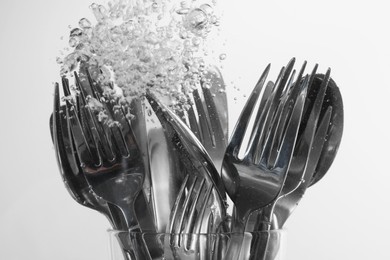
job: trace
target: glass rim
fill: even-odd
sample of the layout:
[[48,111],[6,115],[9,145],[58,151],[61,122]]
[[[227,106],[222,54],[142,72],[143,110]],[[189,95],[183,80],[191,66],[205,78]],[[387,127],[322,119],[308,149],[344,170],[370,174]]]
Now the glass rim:
[[255,231],[235,232],[228,232],[208,233],[175,233],[159,232],[155,232],[149,231],[141,232],[137,231],[137,232],[123,230],[109,229],[105,230],[110,234],[127,233],[128,233],[144,235],[162,235],[177,236],[196,235],[200,236],[204,236],[215,235],[213,236],[222,235],[234,235],[251,234],[272,233],[286,233],[287,229],[283,228],[284,229],[274,229],[266,231]]

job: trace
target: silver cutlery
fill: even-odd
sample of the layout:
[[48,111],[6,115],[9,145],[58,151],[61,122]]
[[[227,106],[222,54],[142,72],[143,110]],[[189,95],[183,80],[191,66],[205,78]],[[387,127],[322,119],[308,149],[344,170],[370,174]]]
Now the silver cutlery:
[[[316,175],[322,177],[326,172],[334,158],[341,140],[343,125],[343,114],[342,99],[339,90],[335,83],[330,77],[330,68],[325,75],[320,74],[316,74],[317,64],[310,76],[310,81],[299,133],[297,142],[289,171],[284,184],[285,194],[279,197],[273,209],[272,229],[281,229],[292,212],[297,206],[308,187],[317,181],[314,176],[315,170],[321,171],[321,175]],[[267,243],[267,249],[262,251],[267,252],[263,257],[271,260],[275,258],[275,252],[278,252],[278,243]],[[322,156],[327,157],[330,164],[326,164],[326,168],[318,165]],[[328,154],[326,144],[330,137],[332,138]],[[331,132],[329,128],[333,128]]]
[[[328,70],[325,75],[317,74],[317,64],[309,75],[305,75],[306,61],[295,77],[294,62],[293,58],[280,72],[275,82],[267,81],[270,65],[265,70],[248,98],[230,138],[227,143],[228,127],[227,102],[224,83],[218,69],[214,68],[207,72],[201,83],[189,96],[191,105],[188,110],[173,112],[158,99],[150,89],[144,96],[125,103],[117,96],[111,94],[114,89],[113,85],[103,87],[93,80],[86,67],[82,79],[75,73],[75,87],[71,88],[67,79],[62,77],[63,99],[60,98],[59,84],[55,85],[54,106],[50,127],[58,164],[66,186],[71,195],[78,203],[103,213],[109,220],[113,228],[124,232],[118,232],[118,238],[125,259],[180,259],[199,260],[218,259],[235,260],[239,259],[274,260],[280,242],[270,236],[271,229],[281,229],[303,196],[307,188],[319,181],[325,174],[335,158],[342,136],[344,115],[341,95]],[[228,206],[226,194],[234,204],[232,217],[226,211]],[[152,236],[164,232],[170,236]],[[129,113],[134,114],[135,118],[129,118]]]
[[209,259],[207,255],[211,253],[211,246],[208,242],[203,240],[201,234],[213,234],[223,224],[226,217],[226,197],[224,188],[218,173],[211,159],[201,144],[188,127],[168,108],[150,94],[147,97],[153,109],[179,151],[181,162],[185,164],[186,175],[182,183],[174,205],[171,211],[170,222],[168,233],[172,234],[170,244],[175,259]]
[[[116,105],[110,99],[106,102],[102,102],[108,115],[115,121],[120,123],[110,126],[101,124],[88,104],[88,98],[87,93],[83,88],[79,88],[81,101],[82,105],[78,107],[70,101],[71,94],[66,80],[63,80],[66,103],[66,112],[68,127],[70,128],[71,136],[72,152],[79,158],[83,173],[91,188],[99,198],[107,202],[112,212],[117,212],[120,219],[120,226],[126,230],[131,231],[127,237],[122,237],[120,241],[129,241],[123,243],[125,250],[129,255],[129,259],[151,259],[149,252],[144,241],[131,233],[140,233],[141,231],[134,208],[134,201],[142,188],[144,175],[144,167],[142,158],[130,125],[121,107],[113,107]],[[100,93],[95,89],[96,85],[90,85],[92,93],[97,100],[102,100]]]
[[[326,173],[332,164],[337,154],[338,149],[340,145],[343,133],[344,117],[344,113],[342,97],[339,89],[335,81],[330,77],[327,90],[326,95],[324,99],[324,107],[332,106],[332,110],[330,122],[329,127],[327,131],[324,145],[319,159],[312,178],[310,182],[310,186],[311,186],[320,180]],[[324,79],[324,75],[318,73],[313,84],[315,85],[320,84]]]
[[[300,133],[297,142],[289,171],[283,188],[286,189],[285,195],[277,199],[274,210],[274,223],[277,228],[282,228],[285,222],[300,201],[311,182],[315,168],[321,155],[326,138],[327,131],[329,127],[332,110],[332,106],[328,106],[323,109],[323,105],[330,78],[330,70],[328,70],[321,84],[313,84],[316,77],[315,71],[311,74],[311,78],[309,86],[309,90],[316,88],[317,95],[313,98],[312,104],[308,105],[305,111],[304,121],[301,125]],[[310,103],[308,96],[306,104]],[[320,119],[321,113],[325,109],[325,111]]]
[[[306,76],[300,88],[299,94],[295,102],[281,102],[293,65],[293,60],[287,67],[282,69],[276,82],[270,98],[263,107],[258,108],[248,145],[244,148],[243,143],[245,134],[248,130],[249,122],[256,107],[256,102],[261,94],[270,66],[267,67],[250,96],[242,111],[227,147],[224,159],[224,171],[222,176],[227,192],[234,203],[236,208],[236,214],[233,224],[233,232],[244,232],[246,223],[250,214],[256,210],[263,209],[263,220],[268,227],[271,219],[268,207],[276,201],[282,190],[284,181],[289,168],[301,118],[308,81]],[[226,257],[230,259],[239,259],[241,241],[238,235],[236,240],[231,241]],[[281,118],[283,107],[288,106],[291,111],[288,120]],[[285,120],[286,124],[278,124]],[[276,133],[283,133],[277,137]],[[274,142],[274,140],[281,140],[281,142]],[[244,154],[240,158],[241,150]],[[280,132],[280,128],[285,129]]]
[[192,93],[191,99],[192,103],[191,107],[187,110],[187,115],[182,115],[184,118],[188,126],[202,144],[210,156],[217,170],[221,170],[223,158],[228,140],[228,113],[227,100],[225,86],[222,76],[217,68],[212,68],[205,74],[205,81],[202,81],[196,89]]
[[83,174],[83,172],[77,157],[75,157],[71,150],[70,138],[66,120],[66,108],[60,105],[59,83],[56,83],[54,90],[54,103],[53,112],[50,121],[50,128],[57,160],[64,184],[74,200],[83,206],[93,209],[105,215],[111,224],[116,229],[121,229],[116,225],[115,217],[109,209],[106,201],[100,199],[94,192]]

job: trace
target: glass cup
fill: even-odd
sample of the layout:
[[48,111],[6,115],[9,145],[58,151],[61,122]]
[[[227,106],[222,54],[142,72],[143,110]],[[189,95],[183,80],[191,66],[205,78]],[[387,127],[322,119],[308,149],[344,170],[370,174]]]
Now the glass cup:
[[[148,259],[159,260],[224,260],[228,259],[235,260],[257,260],[261,259],[268,260],[285,260],[284,255],[285,230],[274,230],[266,232],[247,232],[243,234],[233,233],[203,234],[182,234],[152,233],[138,233],[122,231],[108,230],[111,246],[111,260],[146,260]],[[228,250],[232,243],[236,243],[241,240],[241,248],[239,256],[231,257]],[[145,257],[148,253],[151,257]]]

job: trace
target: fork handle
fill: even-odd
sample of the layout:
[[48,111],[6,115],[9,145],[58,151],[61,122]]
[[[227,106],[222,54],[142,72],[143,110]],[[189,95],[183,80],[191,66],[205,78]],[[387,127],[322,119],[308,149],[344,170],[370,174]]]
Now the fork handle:
[[133,203],[130,203],[130,205],[122,205],[122,207],[117,207],[119,206],[113,204],[109,204],[111,212],[115,215],[116,219],[113,221],[119,223],[118,226],[121,229],[118,233],[118,240],[124,253],[126,260],[152,260],[146,243],[143,238],[143,234],[138,224],[136,217],[135,218]]
[[118,239],[120,243],[125,256],[126,260],[146,260],[146,259],[150,260],[153,258],[151,258],[147,247],[144,240],[143,241],[142,233],[138,232],[119,232],[118,235]]

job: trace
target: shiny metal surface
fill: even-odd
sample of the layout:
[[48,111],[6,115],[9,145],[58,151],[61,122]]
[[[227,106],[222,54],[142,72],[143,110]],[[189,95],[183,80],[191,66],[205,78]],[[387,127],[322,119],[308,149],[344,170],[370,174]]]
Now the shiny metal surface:
[[[331,106],[333,109],[331,115],[330,123],[329,127],[327,131],[326,139],[318,162],[314,173],[310,183],[310,186],[314,184],[320,180],[326,173],[331,166],[337,154],[338,149],[340,145],[343,133],[344,119],[344,112],[343,105],[342,96],[339,89],[334,80],[330,77],[329,84],[324,101],[324,107]],[[317,74],[314,84],[321,84],[325,75]]]
[[[332,98],[332,94],[339,93],[338,89],[334,81],[330,77],[330,69],[325,75],[321,75],[312,73],[313,77],[312,83],[309,87],[309,94],[306,100],[306,105],[301,126],[300,132],[291,165],[284,186],[287,188],[299,184],[297,188],[293,189],[284,196],[280,197],[275,205],[273,222],[274,228],[283,228],[286,221],[298,204],[308,187],[316,182],[314,174],[316,169],[320,169],[321,177],[325,174],[330,165],[327,164],[323,169],[318,165],[321,160],[322,156],[327,157],[329,162],[333,161],[336,151],[333,149],[326,149],[326,143],[328,139],[337,140],[337,144],[332,144],[333,147],[338,147],[341,140],[342,130],[342,102],[341,95]],[[337,100],[337,104],[333,108],[331,100]],[[334,125],[332,118],[336,117],[339,121]],[[335,132],[335,137],[330,136]],[[339,112],[335,109],[341,109]],[[329,130],[333,127],[332,131]]]
[[210,156],[217,170],[220,171],[222,167],[222,163],[228,139],[228,112],[226,91],[225,87],[226,87],[220,72],[215,66],[206,73],[205,78],[206,82],[201,82],[200,86],[192,92],[192,102],[193,104],[187,112],[187,116],[183,116],[188,126],[202,144]]
[[155,227],[157,232],[166,232],[169,222],[170,214],[176,199],[180,186],[176,183],[180,183],[183,180],[185,172],[181,172],[181,167],[178,156],[173,143],[168,138],[166,135],[165,130],[148,102],[146,100],[144,104],[147,115],[146,125],[147,141],[147,153],[150,175],[150,187],[151,195],[150,204],[153,211],[155,222]]
[[106,202],[98,197],[91,188],[84,175],[77,158],[72,154],[69,132],[67,128],[66,117],[66,107],[60,105],[59,83],[55,84],[54,99],[54,104],[52,116],[50,118],[50,128],[59,169],[63,179],[65,186],[74,200],[83,206],[96,210],[106,216],[109,221],[114,228],[118,228],[115,222],[112,221],[113,217]]
[[[155,114],[149,103],[142,100],[136,100],[133,108],[135,117],[132,121],[132,126],[135,135],[139,141],[144,160],[145,168],[145,179],[143,187],[144,194],[154,219],[156,232],[166,232],[170,214],[180,187],[176,184],[184,179],[183,174],[180,174],[180,165],[176,153],[175,148],[165,135],[165,131]],[[197,98],[193,97],[193,105],[189,112],[184,117],[184,112],[181,116],[186,122],[191,129],[206,149],[218,171],[220,171],[228,137],[228,117],[227,100],[224,83],[220,71],[215,67],[211,67],[206,73],[205,78],[207,82],[208,89],[201,87],[194,94]]]
[[[262,219],[268,229],[271,219],[272,211],[268,209],[276,200],[282,191],[284,181],[289,168],[298,131],[308,84],[307,76],[299,87],[299,93],[296,100],[288,101],[286,91],[291,81],[290,74],[294,63],[293,59],[287,66],[281,70],[271,95],[264,105],[258,107],[255,120],[251,130],[248,145],[244,148],[243,143],[245,134],[248,130],[249,123],[256,106],[257,101],[262,91],[270,66],[267,67],[250,96],[238,120],[225,154],[223,167],[227,170],[222,173],[222,178],[228,193],[236,207],[236,214],[233,228],[233,232],[243,232],[250,213],[262,208]],[[238,259],[241,241],[231,241],[227,256],[231,259]],[[281,118],[286,107],[289,119]],[[268,83],[268,88],[274,85]],[[243,156],[239,157],[242,150]]]
[[[185,172],[185,176],[180,185],[180,189],[176,196],[176,200],[171,212],[169,228],[167,232],[173,234],[188,234],[215,233],[223,223],[226,217],[226,197],[224,187],[218,173],[205,149],[187,126],[170,110],[150,94],[147,97],[154,111],[170,137],[176,148],[180,157],[180,161],[183,165],[181,170]],[[195,247],[201,247],[206,248],[208,244],[204,244],[195,236],[174,236],[170,243],[174,257],[183,257],[183,253],[190,259],[199,259],[200,255],[191,255]],[[207,252],[207,250],[201,250],[201,252]],[[182,237],[183,240],[178,239]]]
[[[294,58],[280,72],[275,82],[265,82],[271,65],[265,69],[242,111],[228,144],[226,143],[228,128],[227,103],[223,80],[217,69],[208,72],[206,79],[192,94],[192,107],[182,113],[170,111],[150,90],[145,97],[132,100],[126,107],[106,89],[94,81],[87,70],[82,80],[75,72],[75,87],[71,89],[67,78],[62,79],[64,97],[60,99],[59,84],[55,86],[54,109],[50,125],[58,163],[66,186],[74,199],[81,204],[105,214],[115,230],[122,230],[131,235],[117,236],[126,259],[159,259],[163,256],[174,259],[204,260],[214,257],[229,260],[244,259],[259,260],[272,260],[278,249],[278,242],[270,242],[268,231],[275,228],[282,228],[308,187],[322,178],[332,163],[341,139],[343,127],[343,108],[340,92],[330,76],[330,70],[324,75],[316,73],[317,65],[309,75],[304,75],[306,63],[302,66],[295,80]],[[232,234],[229,240],[219,241],[217,247],[207,239],[200,239],[199,234],[220,234]],[[163,241],[147,240],[138,234],[164,233],[173,235]],[[226,192],[234,204],[233,216],[227,214]],[[249,244],[245,242],[244,231],[255,233]],[[222,92],[214,96],[217,86]],[[102,121],[100,115],[103,110],[105,114]],[[128,111],[136,117],[128,117]]]
[[[94,112],[88,104],[88,92],[77,83],[81,95],[77,95],[80,99],[74,104],[70,99],[71,94],[67,80],[63,78],[63,85],[66,103],[66,114],[67,122],[71,135],[72,152],[79,158],[83,173],[91,188],[98,197],[107,202],[111,212],[117,213],[119,224],[117,226],[136,232],[141,232],[134,208],[134,203],[136,198],[142,189],[144,174],[144,167],[142,158],[130,125],[124,114],[123,109],[115,103],[111,103],[111,100],[102,103],[107,114],[115,122],[120,122],[109,126],[98,121]],[[121,238],[126,246],[125,251],[129,254],[129,258],[144,259],[151,259],[149,252],[144,241],[134,240],[130,237]],[[97,100],[102,101],[101,91],[96,90],[99,86],[91,83],[90,86],[93,97]]]

